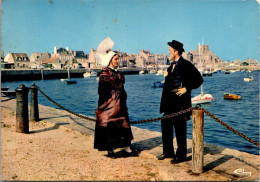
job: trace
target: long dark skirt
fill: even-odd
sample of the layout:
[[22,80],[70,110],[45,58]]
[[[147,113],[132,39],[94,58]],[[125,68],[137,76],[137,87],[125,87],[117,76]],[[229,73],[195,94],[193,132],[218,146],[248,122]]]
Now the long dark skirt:
[[101,151],[108,150],[125,147],[131,145],[131,141],[133,138],[131,128],[116,127],[108,123],[108,126],[106,127],[101,126],[97,124],[96,125],[95,129],[94,148],[99,150]]

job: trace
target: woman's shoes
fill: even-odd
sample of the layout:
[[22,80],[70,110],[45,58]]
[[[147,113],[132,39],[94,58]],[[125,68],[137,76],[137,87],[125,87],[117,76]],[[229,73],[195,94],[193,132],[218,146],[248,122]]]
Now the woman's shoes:
[[114,159],[118,158],[117,157],[116,153],[113,151],[108,151],[107,157]]
[[113,151],[108,151],[108,154],[106,156],[113,159],[121,158],[132,157],[138,157],[140,152],[138,150],[134,149],[130,152],[127,152],[127,151],[123,149],[124,150],[120,150],[122,151],[116,153]]
[[127,152],[127,151],[123,149],[121,152],[121,156],[124,157],[138,157],[140,152],[138,150],[134,149],[130,152]]

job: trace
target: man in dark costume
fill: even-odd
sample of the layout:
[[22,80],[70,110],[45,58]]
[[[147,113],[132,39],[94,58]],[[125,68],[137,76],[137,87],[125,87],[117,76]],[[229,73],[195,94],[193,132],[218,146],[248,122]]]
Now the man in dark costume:
[[119,58],[117,53],[113,51],[108,50],[106,54],[102,57],[102,64],[105,68],[102,69],[99,79],[99,83],[98,92],[99,94],[98,107],[96,111],[97,120],[95,129],[94,148],[101,150],[107,150],[108,154],[107,156],[111,158],[115,158],[119,157],[114,151],[114,149],[119,148],[125,148],[120,152],[120,157],[138,156],[137,151],[130,148],[131,142],[133,138],[129,120],[126,102],[127,96],[124,86],[125,80],[124,76],[121,72],[117,71],[118,63]]
[[[199,87],[203,83],[203,79],[199,71],[195,67],[192,63],[186,60],[182,56],[183,51],[184,53],[183,44],[175,40],[171,41],[173,42],[168,42],[169,48],[169,60],[172,62],[165,74],[165,83],[163,89],[160,108],[160,113],[164,113],[164,115],[168,115],[174,113],[190,108],[191,108],[191,90]],[[173,158],[172,163],[178,163],[182,162],[186,160],[187,150],[187,142],[186,135],[187,125],[186,121],[190,119],[191,113],[192,112],[188,112],[179,116],[167,119],[161,121],[162,132],[163,150],[163,154],[157,156],[160,161],[166,158]],[[177,147],[176,155],[174,152],[173,143],[173,127],[174,125],[178,149]]]

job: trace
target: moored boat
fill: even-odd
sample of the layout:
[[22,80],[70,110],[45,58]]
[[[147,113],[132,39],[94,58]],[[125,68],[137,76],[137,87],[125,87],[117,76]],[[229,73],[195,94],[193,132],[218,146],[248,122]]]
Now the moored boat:
[[196,96],[191,99],[192,100],[192,104],[198,104],[211,103],[214,99],[212,95],[210,94],[204,94],[202,93]]
[[250,76],[245,78],[244,79],[245,82],[250,82],[254,80],[252,76]]
[[1,87],[1,91],[7,91],[9,88],[10,87]]
[[212,73],[208,71],[206,71],[201,74],[204,76],[210,76],[208,77],[212,76]]
[[148,72],[151,74],[155,74],[156,72],[156,70],[154,69],[152,69]]
[[228,93],[224,93],[224,99],[233,100],[240,100],[241,98],[241,96],[234,94]]
[[227,70],[226,69],[225,74],[230,74],[230,72],[231,71]]
[[154,84],[153,87],[156,88],[160,88],[164,86],[164,82],[166,82],[164,80],[162,81],[152,83]]
[[85,73],[84,72],[83,77],[88,77],[97,76],[97,72],[93,71],[89,71]]
[[163,69],[159,69],[156,73],[156,75],[163,75],[164,72]]
[[203,89],[203,85],[201,85],[201,92],[200,94],[196,96],[191,99],[193,105],[194,104],[200,104],[211,103],[214,99],[212,95],[210,94],[204,94]]
[[139,74],[145,74],[145,73],[142,69],[140,72],[139,70]]
[[78,81],[72,80],[67,80],[67,84],[76,84],[77,82]]

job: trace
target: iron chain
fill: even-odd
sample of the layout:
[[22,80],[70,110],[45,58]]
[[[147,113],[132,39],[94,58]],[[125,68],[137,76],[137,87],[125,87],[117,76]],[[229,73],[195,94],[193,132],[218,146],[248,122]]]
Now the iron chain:
[[16,98],[16,96],[3,100],[1,100],[1,102],[5,102]]
[[96,121],[96,119],[91,117],[86,116],[79,114],[73,112],[67,109],[56,102],[48,96],[38,87],[37,87],[40,92],[50,101],[60,108],[70,113],[83,119],[89,120],[92,121]]
[[[167,119],[175,117],[179,115],[186,114],[184,113],[190,112],[194,109],[199,109],[203,111],[206,114],[219,123],[231,131],[259,147],[260,146],[259,142],[256,141],[252,139],[240,132],[236,130],[212,114],[208,111],[203,108],[199,107],[195,107],[197,108],[190,108],[174,113],[160,117],[145,120],[131,121],[129,122],[132,124],[137,124],[150,123],[155,121]],[[48,96],[37,86],[38,90],[49,100],[57,106],[62,109],[80,118],[96,122],[96,118],[92,117],[90,117],[80,114],[75,113],[67,109],[56,102]]]
[[199,107],[198,109],[202,110],[203,112],[219,123],[228,129],[241,137],[245,139],[251,143],[252,143],[259,147],[260,146],[259,142],[256,141],[252,139],[240,132],[236,130],[221,120],[214,115],[212,114],[208,111],[203,108]]

